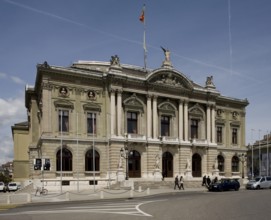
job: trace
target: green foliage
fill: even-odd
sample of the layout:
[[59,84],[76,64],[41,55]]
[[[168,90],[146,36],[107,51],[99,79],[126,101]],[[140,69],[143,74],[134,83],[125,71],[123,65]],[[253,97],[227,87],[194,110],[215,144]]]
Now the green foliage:
[[0,182],[3,182],[7,184],[8,183],[12,181],[12,179],[8,176],[2,174],[4,173],[0,173]]

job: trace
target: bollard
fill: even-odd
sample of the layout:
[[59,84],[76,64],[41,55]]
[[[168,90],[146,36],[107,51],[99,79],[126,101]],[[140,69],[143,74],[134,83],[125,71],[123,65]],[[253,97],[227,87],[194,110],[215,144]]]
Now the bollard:
[[104,198],[104,194],[102,190],[100,193],[100,198],[103,199]]
[[147,188],[146,192],[148,196],[149,194],[150,196],[150,188]]
[[31,194],[29,192],[27,195],[27,202],[30,203],[32,202],[31,198]]
[[130,193],[130,198],[133,198],[134,194],[133,196],[133,190],[131,188]]
[[70,200],[69,196],[69,192],[66,192],[65,198],[66,196],[66,201],[69,201]]
[[142,192],[142,190],[141,186],[139,186],[138,191],[141,192]]
[[11,203],[10,199],[10,195],[8,195],[7,198],[7,204],[10,204]]

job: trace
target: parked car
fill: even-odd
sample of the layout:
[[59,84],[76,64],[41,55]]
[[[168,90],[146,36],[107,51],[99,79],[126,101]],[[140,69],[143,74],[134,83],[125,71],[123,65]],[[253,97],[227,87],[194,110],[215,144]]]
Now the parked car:
[[271,177],[269,176],[264,176],[262,177],[257,177],[253,180],[250,180],[246,185],[246,189],[262,189],[267,188],[271,189]]
[[0,192],[6,192],[6,187],[4,183],[5,182],[0,182]]
[[16,190],[20,189],[20,185],[19,185],[15,182],[10,182],[7,187],[7,191],[10,191],[8,192],[13,191],[18,191]]
[[223,178],[223,179],[216,181],[218,182],[213,183],[212,182],[208,188],[209,191],[222,191],[233,190],[238,191],[240,187],[240,183],[239,183],[238,179]]

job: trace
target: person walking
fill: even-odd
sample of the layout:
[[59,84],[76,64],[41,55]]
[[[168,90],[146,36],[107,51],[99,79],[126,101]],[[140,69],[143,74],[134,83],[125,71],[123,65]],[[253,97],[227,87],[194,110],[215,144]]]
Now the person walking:
[[181,190],[182,188],[184,191],[184,185],[183,176],[181,176],[180,179],[180,185],[179,189]]
[[206,175],[204,175],[202,182],[202,186],[206,186]]
[[207,187],[209,187],[210,186],[211,180],[209,176],[207,178]]
[[179,183],[178,174],[175,178],[175,181],[174,190],[176,190],[176,185],[180,190]]

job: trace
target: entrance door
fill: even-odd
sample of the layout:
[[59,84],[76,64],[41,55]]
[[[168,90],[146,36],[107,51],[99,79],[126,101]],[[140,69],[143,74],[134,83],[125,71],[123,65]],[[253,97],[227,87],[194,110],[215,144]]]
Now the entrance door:
[[193,155],[192,160],[192,176],[195,177],[201,177],[201,157],[200,155],[196,153],[196,154]]
[[162,157],[162,171],[165,175],[165,177],[173,177],[173,157],[171,153],[169,152],[165,152]]
[[138,152],[134,150],[130,152],[128,160],[129,177],[133,178],[134,176],[134,178],[141,177],[141,157],[139,153],[140,152]]

